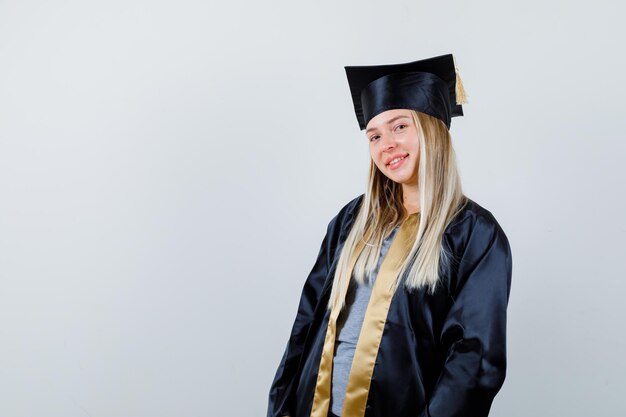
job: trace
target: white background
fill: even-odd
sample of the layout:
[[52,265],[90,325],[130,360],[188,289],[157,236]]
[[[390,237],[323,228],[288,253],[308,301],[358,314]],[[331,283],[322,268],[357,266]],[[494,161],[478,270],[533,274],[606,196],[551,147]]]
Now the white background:
[[453,52],[470,99],[463,117],[453,118],[451,130],[466,194],[493,213],[509,237],[513,254],[513,283],[509,306],[507,378],[492,407],[492,416],[623,416],[626,409],[626,377],[624,317],[626,212],[623,181],[626,177],[624,9],[609,1],[314,1],[14,1],[0,0],[0,415],[4,417],[58,417],[264,416],[268,390],[289,334],[304,281],[313,264],[328,222],[345,203],[365,191],[369,155],[366,140],[356,121],[343,66],[400,63]]

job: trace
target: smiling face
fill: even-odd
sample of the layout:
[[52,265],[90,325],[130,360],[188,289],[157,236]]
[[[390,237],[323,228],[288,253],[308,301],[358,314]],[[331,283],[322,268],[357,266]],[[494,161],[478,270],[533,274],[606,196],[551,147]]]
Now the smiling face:
[[418,174],[419,153],[420,149],[418,132],[410,110],[402,109],[394,109],[380,113],[370,120],[366,127],[366,135],[369,145],[371,157],[378,168],[384,175],[395,182],[400,184],[417,186]]

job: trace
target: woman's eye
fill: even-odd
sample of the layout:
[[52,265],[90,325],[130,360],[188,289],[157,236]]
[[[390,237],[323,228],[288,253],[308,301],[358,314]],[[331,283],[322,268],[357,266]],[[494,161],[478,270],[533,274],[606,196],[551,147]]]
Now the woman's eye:
[[373,140],[378,138],[380,136],[375,136],[377,135],[373,136],[370,138],[370,142],[373,141]]
[[404,124],[400,124],[402,125],[399,125],[395,128],[397,129],[404,128],[408,126]]

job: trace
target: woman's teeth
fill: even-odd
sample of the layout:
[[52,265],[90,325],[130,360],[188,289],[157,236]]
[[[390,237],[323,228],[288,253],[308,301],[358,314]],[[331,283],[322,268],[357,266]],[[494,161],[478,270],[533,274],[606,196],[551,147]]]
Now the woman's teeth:
[[389,165],[391,166],[396,164],[400,161],[406,157],[405,155],[404,157],[398,158],[395,159],[390,162]]

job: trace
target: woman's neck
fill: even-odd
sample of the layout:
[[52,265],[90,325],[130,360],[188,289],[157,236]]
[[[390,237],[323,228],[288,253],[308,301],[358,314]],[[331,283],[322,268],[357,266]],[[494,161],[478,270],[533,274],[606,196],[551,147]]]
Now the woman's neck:
[[417,185],[411,185],[403,184],[403,204],[406,210],[409,215],[420,211],[419,200],[419,190]]

